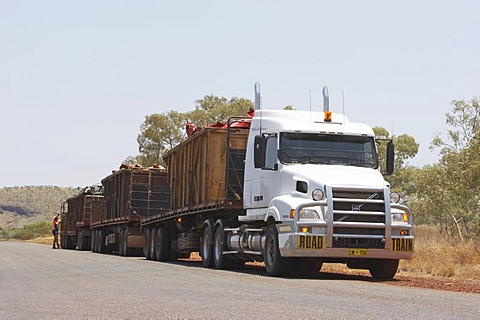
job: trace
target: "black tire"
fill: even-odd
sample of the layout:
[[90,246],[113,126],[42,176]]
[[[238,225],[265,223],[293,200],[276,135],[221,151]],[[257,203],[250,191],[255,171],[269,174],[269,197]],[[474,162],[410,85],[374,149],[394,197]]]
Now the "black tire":
[[157,231],[155,239],[156,255],[156,260],[159,261],[165,261],[169,259],[170,257],[171,252],[170,247],[170,238],[171,236],[169,230],[165,227],[159,227]]
[[105,253],[107,252],[107,248],[105,244],[106,238],[106,231],[102,229],[98,231],[98,252],[101,253]]
[[94,230],[93,232],[92,230],[91,243],[91,250],[92,252],[96,252],[96,230]]
[[226,248],[225,239],[225,233],[223,223],[219,221],[215,230],[213,242],[213,257],[215,268],[220,269],[228,269],[232,268],[233,260],[223,254]]
[[87,243],[88,238],[85,236],[83,231],[81,229],[77,234],[77,248],[79,251],[83,251],[88,250],[88,241]]
[[83,240],[82,233],[80,230],[77,234],[77,250],[82,251],[83,249]]
[[145,233],[144,242],[144,250],[143,250],[145,257],[147,260],[151,260],[152,258],[150,255],[150,234],[151,230],[149,229],[147,229]]
[[151,260],[156,260],[156,240],[157,230],[156,228],[152,228],[150,235],[150,239],[149,250],[150,251],[149,255],[151,258]]
[[281,256],[279,248],[278,237],[278,232],[276,226],[273,224],[271,224],[268,229],[266,235],[265,241],[264,258],[267,274],[271,276],[282,276],[287,275],[290,271],[291,267],[292,259],[286,258]]
[[128,228],[124,228],[126,229],[123,229],[123,249],[122,247],[123,252],[123,256],[133,256],[135,252],[134,248],[129,247],[128,244],[128,237],[129,235]]
[[95,235],[95,252],[98,253],[99,253],[99,230],[96,230]]
[[120,256],[125,256],[125,244],[126,244],[124,232],[126,231],[123,229],[121,229],[119,235],[119,252]]
[[70,249],[68,250],[74,249],[72,238],[71,236],[66,235],[65,238],[65,245],[64,249]]
[[375,279],[392,279],[395,275],[398,269],[399,261],[398,259],[375,259],[370,261],[369,269],[371,276]]
[[202,258],[202,262],[204,267],[208,268],[212,268],[214,266],[213,255],[213,229],[212,225],[208,222],[204,225],[204,229],[202,235],[200,246],[200,254]]

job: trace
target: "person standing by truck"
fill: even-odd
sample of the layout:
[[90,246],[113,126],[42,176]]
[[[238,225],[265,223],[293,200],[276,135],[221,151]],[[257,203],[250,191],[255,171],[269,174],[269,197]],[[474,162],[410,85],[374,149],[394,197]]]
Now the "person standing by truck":
[[53,218],[51,226],[52,233],[54,237],[52,248],[52,249],[56,249],[56,248],[60,249],[60,246],[58,238],[59,228],[59,223],[60,221],[58,217],[60,215],[58,214]]

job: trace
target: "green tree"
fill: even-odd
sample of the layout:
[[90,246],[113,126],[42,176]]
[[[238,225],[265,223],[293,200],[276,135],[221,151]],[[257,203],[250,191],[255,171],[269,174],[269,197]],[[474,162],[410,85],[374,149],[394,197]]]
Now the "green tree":
[[480,234],[480,188],[478,182],[480,178],[480,136],[479,132],[480,116],[480,106],[477,98],[473,98],[469,103],[464,100],[456,100],[452,101],[453,108],[451,113],[446,113],[447,135],[449,140],[443,141],[438,133],[431,145],[432,149],[440,149],[441,160],[434,166],[423,169],[417,181],[418,190],[417,194],[418,200],[415,205],[424,219],[432,221],[447,235],[453,237],[457,236],[462,240]]
[[[392,139],[395,146],[395,170],[400,170],[406,167],[406,161],[416,156],[418,152],[419,145],[412,136],[405,134],[398,136],[390,136],[389,131],[382,127],[374,127],[373,130],[377,139]],[[386,152],[386,141],[377,140],[377,148],[379,155],[379,161],[382,166],[385,162]]]
[[[407,164],[407,160],[415,157],[418,152],[419,145],[414,138],[406,134],[390,137],[389,131],[382,127],[374,127],[373,129],[377,139],[392,139],[395,146],[395,156],[394,173],[386,178],[390,182],[391,190],[400,193],[403,198],[409,203],[416,192],[415,179],[418,173],[418,169]],[[386,141],[377,140],[377,149],[379,156],[379,162],[382,173],[385,171],[386,157]]]
[[146,116],[144,121],[140,127],[140,132],[137,138],[137,140],[139,147],[139,155],[135,157],[130,157],[126,159],[129,161],[133,161],[137,162],[143,166],[150,166],[154,164],[162,164],[163,162],[162,155],[168,150],[172,148],[177,144],[182,141],[184,134],[185,115],[176,111],[172,111],[165,113]]
[[187,120],[197,126],[203,126],[217,122],[221,122],[226,123],[231,116],[246,116],[249,109],[253,108],[253,104],[249,99],[233,97],[229,100],[224,97],[219,97],[211,95],[207,95],[203,99],[195,101],[195,110],[187,113],[186,116]]
[[480,128],[480,106],[478,97],[474,97],[468,103],[464,100],[454,100],[450,103],[453,105],[453,109],[451,113],[446,113],[446,123],[448,128],[447,130],[447,134],[449,141],[442,140],[438,132],[432,142],[430,148],[435,149],[440,148],[440,153],[443,155],[450,153],[457,153],[464,148],[470,145],[473,140],[477,138]]

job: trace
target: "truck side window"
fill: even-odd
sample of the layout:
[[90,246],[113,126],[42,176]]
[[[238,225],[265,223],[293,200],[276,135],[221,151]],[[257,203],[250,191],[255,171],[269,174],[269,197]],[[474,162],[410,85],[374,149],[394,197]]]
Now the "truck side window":
[[265,164],[264,169],[276,170],[277,158],[277,137],[275,136],[271,136],[266,139]]

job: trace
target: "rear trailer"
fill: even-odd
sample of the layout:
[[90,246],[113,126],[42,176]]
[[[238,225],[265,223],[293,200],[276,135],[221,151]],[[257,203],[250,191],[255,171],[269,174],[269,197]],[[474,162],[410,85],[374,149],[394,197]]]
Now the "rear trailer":
[[62,219],[60,225],[60,237],[62,248],[68,249],[89,250],[91,249],[91,222],[92,216],[101,212],[104,210],[104,200],[102,186],[88,186],[81,190],[79,194],[66,200],[61,207]]

